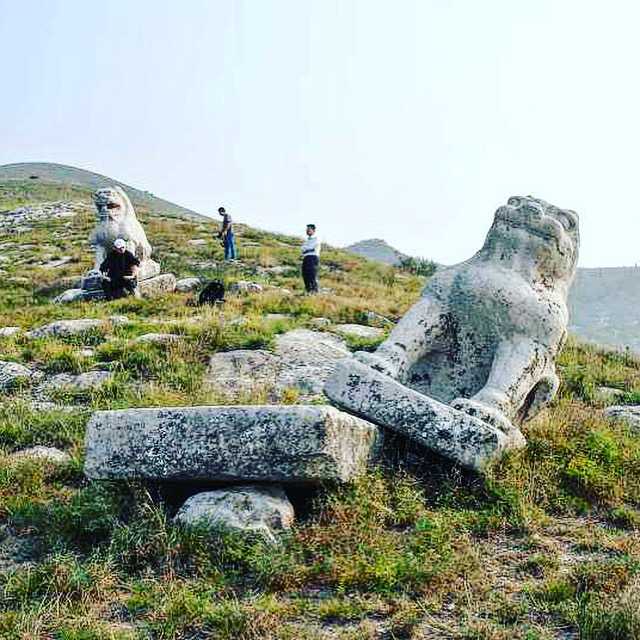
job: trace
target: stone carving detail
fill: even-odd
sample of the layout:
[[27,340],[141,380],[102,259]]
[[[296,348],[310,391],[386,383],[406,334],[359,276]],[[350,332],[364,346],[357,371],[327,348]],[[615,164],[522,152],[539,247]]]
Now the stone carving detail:
[[[483,421],[505,433],[513,443],[524,442],[517,428],[522,422],[531,418],[554,397],[559,384],[554,361],[565,339],[568,316],[566,300],[577,262],[579,242],[577,214],[531,197],[513,197],[496,211],[493,224],[480,251],[466,262],[440,270],[431,278],[420,299],[401,320],[375,353],[358,352],[355,356],[360,362],[400,382],[403,386]],[[344,408],[347,395],[329,380],[327,394]],[[354,370],[354,381],[362,376]]]
[[113,242],[118,238],[124,239],[127,243],[127,249],[139,258],[141,263],[151,257],[152,248],[147,239],[145,232],[137,218],[134,208],[129,198],[121,187],[116,186],[112,188],[104,188],[97,190],[93,195],[97,216],[97,225],[93,232],[90,241],[95,250],[95,269],[97,270],[113,246]]

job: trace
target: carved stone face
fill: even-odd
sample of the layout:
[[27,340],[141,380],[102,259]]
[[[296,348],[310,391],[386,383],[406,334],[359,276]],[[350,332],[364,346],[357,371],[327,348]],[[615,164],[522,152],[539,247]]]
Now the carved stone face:
[[487,237],[484,247],[490,247],[492,253],[514,254],[534,261],[538,272],[542,277],[571,278],[577,262],[579,242],[578,215],[570,210],[561,209],[542,200],[528,196],[510,198],[507,203],[496,211],[493,225]]
[[100,222],[109,221],[117,223],[127,215],[130,205],[127,197],[119,190],[111,188],[98,189],[94,194],[94,201],[96,208],[98,218]]

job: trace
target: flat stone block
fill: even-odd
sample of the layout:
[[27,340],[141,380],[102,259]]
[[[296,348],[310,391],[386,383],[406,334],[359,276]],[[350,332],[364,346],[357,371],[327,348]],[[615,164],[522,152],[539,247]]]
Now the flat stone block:
[[468,468],[480,470],[491,460],[499,457],[506,450],[524,446],[524,438],[515,434],[507,434],[481,420],[406,387],[395,380],[353,359],[349,358],[339,362],[324,389],[329,399],[340,407],[367,420],[391,429]]
[[377,454],[380,443],[380,431],[376,426],[326,405],[265,405],[261,406],[215,406],[135,409],[95,412],[87,427],[85,473],[91,479],[141,479],[163,481],[262,481],[316,484],[328,481],[344,482],[363,472],[372,458]]
[[144,280],[138,282],[138,287],[140,294],[143,298],[152,298],[167,293],[173,292],[176,288],[176,279],[174,275],[170,273],[166,273]]

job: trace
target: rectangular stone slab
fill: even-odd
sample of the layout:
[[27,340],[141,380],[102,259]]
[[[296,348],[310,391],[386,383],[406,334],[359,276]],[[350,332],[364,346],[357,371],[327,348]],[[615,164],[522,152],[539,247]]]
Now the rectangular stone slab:
[[399,382],[351,358],[340,361],[327,382],[324,391],[331,401],[340,407],[360,417],[393,430],[466,467],[480,471],[489,460],[499,457],[507,449],[514,448],[514,443],[500,430],[478,419],[404,386]]
[[91,479],[137,479],[175,481],[266,481],[315,484],[327,481],[346,481],[364,471],[369,461],[377,452],[380,442],[380,431],[375,425],[326,405],[253,406],[214,406],[134,409],[95,412],[87,426],[85,473]]

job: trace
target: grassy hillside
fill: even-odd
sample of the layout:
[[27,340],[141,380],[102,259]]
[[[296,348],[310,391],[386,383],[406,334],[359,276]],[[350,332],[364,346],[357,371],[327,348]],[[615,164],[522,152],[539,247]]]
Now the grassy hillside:
[[157,197],[150,193],[130,186],[106,176],[70,166],[53,163],[39,162],[17,163],[0,166],[0,184],[17,182],[27,182],[29,190],[35,182],[43,182],[63,187],[72,186],[93,190],[114,185],[118,185],[125,189],[135,206],[145,206],[165,215],[177,215],[183,217],[198,219],[203,217],[193,211]]
[[[110,368],[116,376],[98,391],[63,392],[55,401],[74,409],[34,406],[29,388],[18,383],[0,402],[0,638],[75,640],[191,639],[389,640],[402,638],[634,640],[640,637],[640,439],[624,425],[604,419],[596,390],[601,384],[620,389],[626,403],[640,400],[640,361],[570,342],[559,359],[563,385],[553,406],[526,427],[528,449],[510,455],[481,479],[396,439],[387,463],[352,484],[294,496],[298,521],[278,546],[267,545],[262,539],[176,526],[170,521],[177,505],[170,495],[136,483],[88,483],[82,473],[84,427],[93,409],[218,403],[230,400],[204,383],[207,358],[218,350],[270,348],[275,335],[294,327],[310,327],[317,316],[336,322],[367,322],[367,310],[398,319],[420,293],[422,279],[332,248],[323,253],[321,284],[332,292],[312,297],[303,296],[299,276],[266,271],[270,266],[298,265],[298,240],[239,226],[239,265],[220,271],[221,246],[189,244],[189,240],[213,238],[214,223],[169,219],[142,205],[137,209],[163,267],[179,275],[224,276],[227,280],[250,279],[266,285],[264,293],[230,299],[222,310],[188,306],[192,294],[172,294],[160,299],[54,305],[49,300],[92,263],[86,239],[93,222],[88,189],[25,182],[0,183],[0,211],[31,203],[69,201],[88,205],[73,217],[37,221],[20,234],[0,229],[0,326],[34,327],[56,319],[126,315],[130,322],[71,339],[0,338],[0,359],[20,362],[48,374]],[[60,447],[72,455],[72,462],[62,466],[11,457],[12,452],[36,444]],[[131,339],[150,331],[179,333],[184,339],[171,345],[137,344]],[[232,401],[260,403],[274,400],[264,391]],[[299,402],[294,390],[283,390],[278,402]],[[57,268],[44,266],[63,255],[73,260]],[[352,348],[375,346],[351,341]]]

